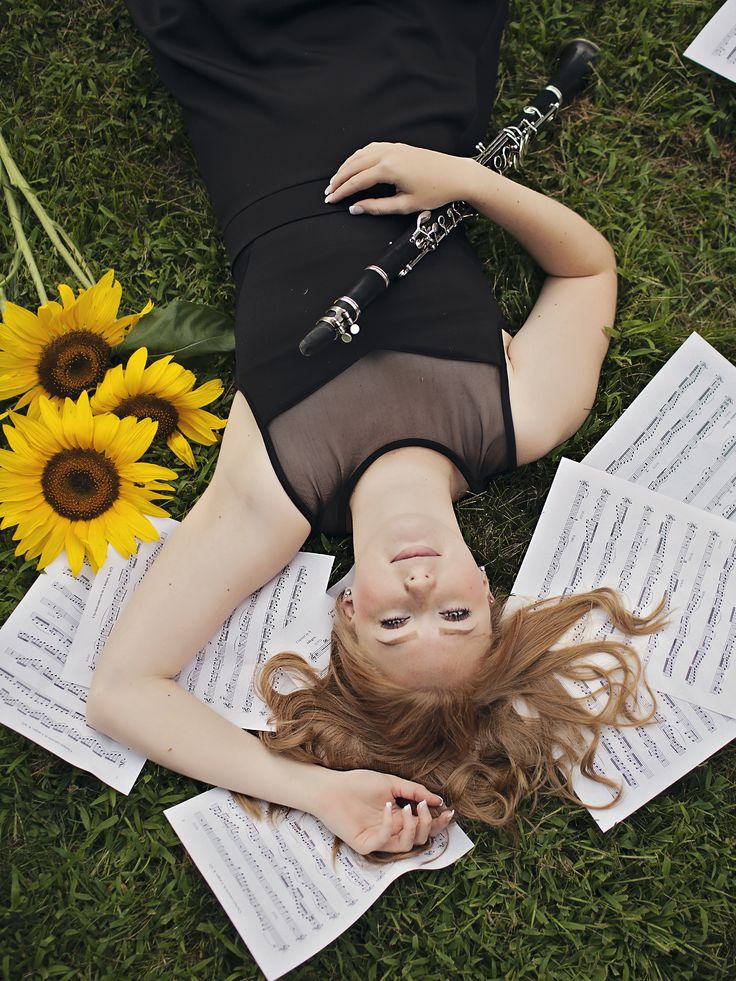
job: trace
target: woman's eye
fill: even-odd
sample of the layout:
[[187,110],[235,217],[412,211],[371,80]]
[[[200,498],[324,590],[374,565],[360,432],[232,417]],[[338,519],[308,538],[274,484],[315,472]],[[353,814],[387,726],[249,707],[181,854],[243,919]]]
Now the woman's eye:
[[459,608],[443,611],[442,615],[447,619],[453,622],[461,621],[467,619],[470,614],[470,610],[466,608]]
[[392,618],[384,619],[380,621],[382,627],[389,629],[397,629],[407,622],[408,617],[396,617]]

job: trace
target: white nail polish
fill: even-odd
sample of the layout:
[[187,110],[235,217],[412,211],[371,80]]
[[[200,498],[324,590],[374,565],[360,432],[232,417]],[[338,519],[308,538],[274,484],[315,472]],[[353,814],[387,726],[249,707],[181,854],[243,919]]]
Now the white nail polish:
[[358,205],[353,205],[349,207],[349,212],[353,215],[360,215],[364,213],[364,209]]

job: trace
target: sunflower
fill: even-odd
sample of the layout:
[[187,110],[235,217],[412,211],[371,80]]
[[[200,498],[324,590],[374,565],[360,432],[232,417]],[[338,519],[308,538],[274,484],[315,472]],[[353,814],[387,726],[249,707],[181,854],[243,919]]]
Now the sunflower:
[[188,439],[204,445],[213,445],[219,437],[212,431],[226,426],[226,420],[200,408],[213,401],[223,393],[223,383],[219,380],[211,380],[195,389],[196,377],[191,371],[171,362],[173,356],[166,356],[146,367],[147,349],[143,347],[136,350],[130,357],[125,368],[121,364],[109,370],[90,402],[93,412],[111,412],[119,417],[134,416],[139,419],[150,418],[158,422],[157,440],[165,442],[175,455],[190,467],[197,467]]
[[144,515],[169,516],[153,500],[170,498],[173,487],[167,481],[177,478],[174,470],[138,461],[155,436],[156,422],[129,418],[122,420],[111,414],[93,416],[86,391],[75,402],[67,398],[61,408],[42,395],[39,399],[39,419],[32,419],[17,413],[10,413],[14,426],[3,426],[11,450],[0,449],[0,529],[17,526],[12,539],[19,541],[15,553],[30,559],[40,556],[38,568],[42,569],[65,548],[73,574],[78,575],[86,555],[94,572],[104,563],[109,543],[126,559],[136,551],[135,535],[144,542],[158,539],[158,532]]
[[150,300],[139,313],[116,319],[122,292],[121,286],[114,278],[114,271],[110,270],[92,288],[79,290],[77,295],[65,284],[59,284],[60,303],[52,301],[40,306],[36,314],[13,303],[6,303],[0,328],[0,399],[22,396],[14,408],[19,409],[27,405],[31,416],[38,418],[38,398],[43,395],[60,404],[66,398],[77,399],[82,392],[93,388],[103,379],[110,364],[111,351],[152,307]]

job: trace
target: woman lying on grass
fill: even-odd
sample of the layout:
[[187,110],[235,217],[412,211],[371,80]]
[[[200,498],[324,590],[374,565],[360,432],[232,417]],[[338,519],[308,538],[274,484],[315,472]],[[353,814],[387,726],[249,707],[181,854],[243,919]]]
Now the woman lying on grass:
[[[483,490],[492,474],[538,459],[577,430],[591,409],[615,311],[615,259],[606,239],[567,207],[481,167],[467,155],[486,128],[505,4],[441,3],[376,8],[365,32],[358,4],[335,4],[330,16],[301,7],[214,3],[146,4],[128,3],[150,42],[165,81],[179,100],[233,260],[237,289],[235,395],[213,480],[154,563],[115,627],[96,671],[88,705],[89,723],[173,769],[214,785],[313,813],[357,851],[407,852],[447,826],[454,813],[496,824],[508,823],[522,798],[544,789],[575,800],[569,774],[577,763],[595,780],[592,759],[601,725],[641,722],[629,706],[639,679],[639,661],[625,644],[565,641],[583,614],[598,607],[626,634],[651,633],[659,621],[630,617],[614,594],[602,590],[505,614],[460,533],[452,503],[466,492]],[[312,532],[353,533],[355,580],[339,598],[329,671],[320,678],[293,655],[283,654],[268,664],[262,682],[278,731],[256,737],[237,728],[177,685],[175,676],[242,600],[277,574]],[[547,273],[543,287],[523,327],[511,339],[477,257],[460,231],[364,312],[360,339],[307,361],[298,354],[297,343],[334,297],[405,228],[408,215],[461,198],[512,235]],[[562,678],[605,680],[609,699],[597,717],[564,688]],[[282,697],[270,685],[281,666],[302,674],[305,689]],[[275,119],[299,151],[279,154]],[[600,649],[610,652],[608,671],[587,664]],[[350,38],[348,64],[340,42]]]

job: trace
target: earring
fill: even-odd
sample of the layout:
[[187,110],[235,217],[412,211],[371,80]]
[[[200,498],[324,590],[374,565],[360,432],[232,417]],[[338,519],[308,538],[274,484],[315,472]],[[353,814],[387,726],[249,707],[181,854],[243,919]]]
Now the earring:
[[349,586],[344,590],[344,594],[343,594],[345,598],[349,598],[352,596],[352,592]]
[[479,565],[478,568],[484,575],[485,573],[485,565]]

